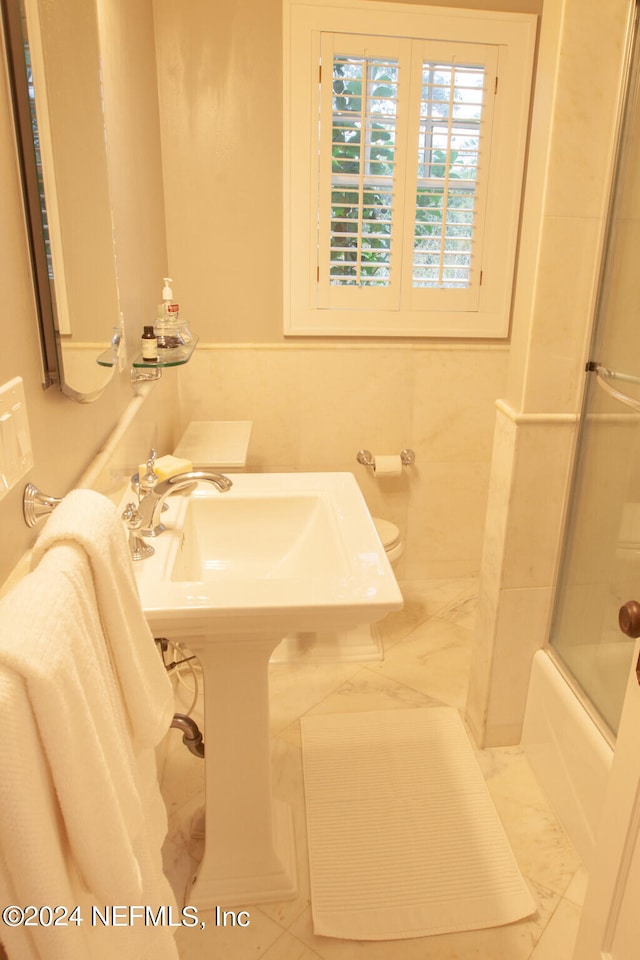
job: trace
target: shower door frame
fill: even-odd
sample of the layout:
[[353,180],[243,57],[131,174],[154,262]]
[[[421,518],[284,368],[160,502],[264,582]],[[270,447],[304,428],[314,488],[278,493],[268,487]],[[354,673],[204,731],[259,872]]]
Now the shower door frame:
[[[637,908],[640,897],[640,751],[638,745],[640,726],[640,639],[635,643],[628,673],[613,760],[600,821],[600,828],[594,856],[589,866],[589,880],[572,960],[626,960],[637,955],[640,938],[640,919]],[[635,96],[640,98],[640,40],[638,36],[638,0],[630,8],[627,82],[623,100],[628,104],[633,82]],[[598,330],[594,327],[593,346],[598,343]],[[583,413],[586,408],[589,390],[585,390]],[[596,361],[591,361],[588,370],[595,372]],[[635,599],[640,598],[640,581]],[[602,278],[607,267],[604,260]]]
[[[574,545],[573,538],[585,517],[578,515],[584,504],[578,501],[582,493],[581,480],[589,480],[581,470],[585,460],[590,455],[589,444],[594,436],[587,431],[590,425],[589,415],[602,387],[619,401],[618,392],[607,383],[611,371],[605,370],[598,359],[607,326],[608,315],[605,311],[611,287],[611,265],[617,253],[615,244],[620,216],[620,184],[632,161],[625,149],[628,140],[630,107],[636,106],[635,113],[640,117],[640,41],[638,21],[640,14],[640,0],[629,3],[629,18],[627,29],[625,79],[619,102],[617,145],[609,198],[609,206],[594,320],[590,338],[589,359],[586,365],[578,432],[575,442],[573,464],[561,550],[557,568],[555,592],[547,648],[552,660],[606,740],[614,747],[616,740],[616,730],[607,712],[592,694],[583,677],[575,673],[564,651],[576,645],[558,643],[556,638],[564,635],[561,624],[566,592],[572,587],[580,586],[580,581],[573,583],[569,575]],[[623,665],[624,672],[619,678],[621,700],[623,699],[626,669]],[[623,376],[619,378],[640,384],[640,378]],[[597,647],[602,645],[603,627],[600,632]],[[621,645],[626,643],[620,634]]]

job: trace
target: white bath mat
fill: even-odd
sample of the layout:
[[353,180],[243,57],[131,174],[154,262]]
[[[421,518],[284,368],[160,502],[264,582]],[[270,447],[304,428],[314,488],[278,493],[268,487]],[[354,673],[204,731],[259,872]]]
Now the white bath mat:
[[518,868],[457,710],[445,707],[305,717],[301,718],[313,920],[315,934],[357,940],[401,939],[502,925],[530,915],[537,909]]

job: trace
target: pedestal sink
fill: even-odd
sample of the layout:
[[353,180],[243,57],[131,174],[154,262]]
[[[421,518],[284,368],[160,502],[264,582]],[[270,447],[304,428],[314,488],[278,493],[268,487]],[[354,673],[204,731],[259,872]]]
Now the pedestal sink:
[[298,474],[237,474],[231,490],[223,494],[201,483],[188,495],[174,495],[167,500],[171,508],[162,516],[166,531],[153,540],[155,555],[135,565],[143,608],[155,636],[165,636],[185,643],[200,659],[204,675],[205,809],[205,853],[186,900],[200,908],[254,904],[296,896],[295,853],[290,810],[272,798],[269,747],[268,662],[273,651],[285,634],[295,631],[339,630],[377,621],[402,606],[402,596],[355,478],[349,473],[302,473]]

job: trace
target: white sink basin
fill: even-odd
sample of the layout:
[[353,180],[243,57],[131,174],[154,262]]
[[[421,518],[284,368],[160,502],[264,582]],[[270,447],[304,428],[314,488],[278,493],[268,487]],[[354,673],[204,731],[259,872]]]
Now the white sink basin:
[[202,482],[188,495],[175,494],[168,498],[169,510],[162,516],[166,530],[152,541],[156,554],[135,564],[142,604],[154,635],[182,640],[198,658],[204,675],[205,808],[205,852],[185,899],[200,909],[284,900],[297,896],[296,861],[291,810],[271,794],[268,674],[270,658],[285,632],[339,630],[377,621],[402,606],[402,596],[354,476],[348,473],[310,473],[306,474],[237,474],[228,493]]
[[209,490],[200,490],[187,504],[183,543],[171,574],[173,581],[203,581],[271,579],[299,580],[320,575],[326,578],[333,573],[345,578],[348,574],[348,564],[335,531],[326,497],[316,493],[280,493],[269,496],[263,493],[223,496],[208,495]]
[[403,605],[401,594],[372,520],[352,473],[302,473],[298,474],[235,474],[231,490],[222,494],[209,484],[199,483],[191,495],[173,494],[167,501],[171,509],[162,516],[166,531],[152,541],[156,554],[135,565],[143,608],[153,629],[173,637],[201,635],[212,637],[253,631],[275,632],[339,629],[376,621]]

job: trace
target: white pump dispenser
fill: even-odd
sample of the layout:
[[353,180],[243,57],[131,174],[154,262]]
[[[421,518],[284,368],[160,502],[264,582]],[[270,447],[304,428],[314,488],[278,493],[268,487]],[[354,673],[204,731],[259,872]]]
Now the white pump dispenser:
[[171,349],[182,346],[185,342],[180,333],[179,312],[179,305],[173,301],[173,293],[170,285],[173,280],[169,277],[163,277],[162,302],[158,304],[157,318],[155,328],[159,349]]
[[179,305],[173,301],[173,294],[171,286],[172,279],[168,277],[163,278],[162,303],[158,304],[158,318],[165,321],[176,322],[179,318]]
[[193,340],[187,323],[179,319],[179,304],[173,300],[172,277],[163,277],[162,302],[158,304],[158,314],[155,326],[155,331],[158,341],[158,349],[172,349],[184,346]]

